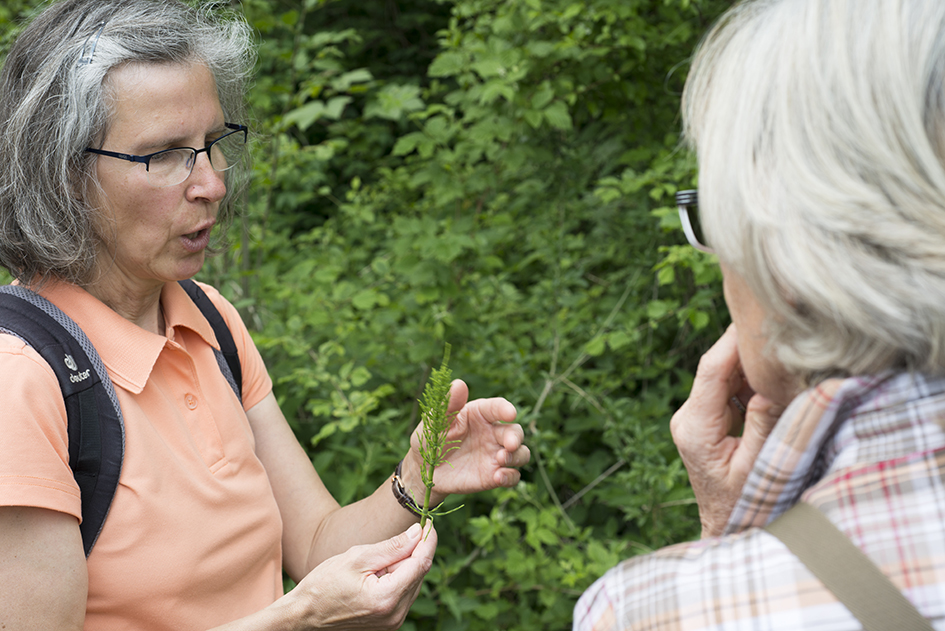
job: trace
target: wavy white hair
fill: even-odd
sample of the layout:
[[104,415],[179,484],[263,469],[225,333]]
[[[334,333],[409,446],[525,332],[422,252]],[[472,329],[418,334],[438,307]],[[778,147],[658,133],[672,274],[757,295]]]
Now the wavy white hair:
[[810,382],[827,375],[871,374],[890,369],[944,373],[945,369],[945,4],[942,0],[754,0],[736,4],[712,29],[697,51],[683,97],[684,130],[698,157],[700,210],[707,239],[726,265],[742,277],[766,311],[770,346],[784,365]]

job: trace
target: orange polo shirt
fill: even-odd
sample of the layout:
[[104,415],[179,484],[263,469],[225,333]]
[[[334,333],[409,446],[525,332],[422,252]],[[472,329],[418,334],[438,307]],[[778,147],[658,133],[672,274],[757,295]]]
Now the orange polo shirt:
[[[282,595],[281,552],[282,523],[266,472],[254,452],[254,438],[244,411],[261,402],[273,386],[261,358],[236,310],[211,287],[202,286],[227,322],[237,345],[243,372],[243,406],[222,375],[211,347],[218,347],[211,326],[176,282],[164,288],[161,299],[167,324],[166,337],[152,334],[130,323],[83,290],[68,284],[49,285],[40,292],[79,324],[98,351],[115,386],[125,423],[125,454],[119,484],[108,518],[88,560],[89,584],[86,630],[180,631],[206,629],[262,609]],[[0,334],[0,380],[4,390],[0,429],[0,505],[41,507],[81,517],[79,491],[68,465],[67,425],[64,405],[55,375],[38,353],[13,336]]]

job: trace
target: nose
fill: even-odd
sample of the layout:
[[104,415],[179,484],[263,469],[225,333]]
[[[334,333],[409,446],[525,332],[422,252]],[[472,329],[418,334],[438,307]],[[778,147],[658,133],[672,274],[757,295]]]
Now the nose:
[[224,173],[214,170],[211,165],[208,152],[203,152],[197,155],[190,175],[186,181],[187,187],[187,198],[196,201],[201,200],[215,202],[222,200],[226,192]]

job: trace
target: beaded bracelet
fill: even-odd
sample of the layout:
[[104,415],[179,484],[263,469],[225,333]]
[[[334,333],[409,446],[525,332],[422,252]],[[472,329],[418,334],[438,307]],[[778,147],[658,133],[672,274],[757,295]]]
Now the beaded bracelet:
[[[395,469],[392,479],[392,491],[399,504],[407,510],[420,518],[423,514],[423,510],[410,495],[406,489],[401,478],[403,459]],[[440,505],[431,509],[427,512],[434,512]]]

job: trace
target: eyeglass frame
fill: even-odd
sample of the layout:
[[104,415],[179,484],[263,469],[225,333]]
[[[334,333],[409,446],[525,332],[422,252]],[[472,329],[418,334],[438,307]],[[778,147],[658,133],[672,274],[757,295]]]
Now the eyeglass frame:
[[677,191],[675,198],[677,207],[684,232],[690,245],[700,251],[710,254],[715,254],[714,250],[699,240],[696,235],[694,225],[694,219],[690,212],[690,207],[698,207],[698,191],[694,189]]
[[[214,144],[232,135],[242,132],[244,137],[244,144],[248,139],[248,126],[239,124],[225,122],[224,126],[232,131],[224,134],[210,142],[207,146],[201,149],[190,147],[173,147],[145,155],[137,155],[110,151],[88,147],[84,150],[87,152],[108,157],[116,158],[135,163],[145,163],[146,171],[150,174],[150,162],[153,157],[164,153],[186,149],[195,152],[188,174],[179,184],[187,180],[190,176],[200,153],[206,153],[212,168],[212,160],[209,153]],[[218,172],[223,172],[235,165],[229,165],[223,170],[213,169]],[[164,186],[173,186],[176,184],[169,184]]]

